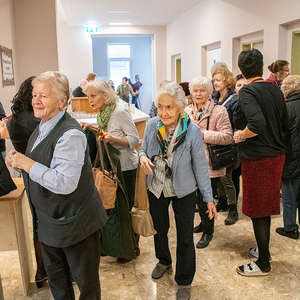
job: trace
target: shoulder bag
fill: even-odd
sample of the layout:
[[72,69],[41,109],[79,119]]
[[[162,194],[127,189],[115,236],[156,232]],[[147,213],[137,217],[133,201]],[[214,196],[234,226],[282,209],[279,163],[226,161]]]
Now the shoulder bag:
[[[209,156],[213,171],[214,170],[219,170],[227,167],[232,166],[236,163],[237,159],[237,149],[232,144],[226,145],[211,145],[207,143],[207,147],[209,154]],[[209,118],[208,116],[207,125],[207,131],[209,127]]]
[[[117,182],[117,178],[116,169],[111,160],[108,150],[106,141],[100,137],[98,137],[98,147],[97,154],[95,162],[98,162],[100,159],[100,167],[92,167],[93,176],[95,181],[95,185],[97,188],[104,207],[106,209],[111,209],[115,207],[116,190],[118,186]],[[104,169],[103,150],[103,146],[108,158],[111,167],[111,171],[109,172]]]
[[134,205],[131,210],[132,224],[133,231],[137,234],[142,236],[147,237],[154,235],[158,232],[154,229],[153,221],[151,215],[149,211],[149,206],[147,194],[144,188],[145,186],[145,180],[144,176],[140,172],[140,166],[138,166],[136,180],[135,196]]

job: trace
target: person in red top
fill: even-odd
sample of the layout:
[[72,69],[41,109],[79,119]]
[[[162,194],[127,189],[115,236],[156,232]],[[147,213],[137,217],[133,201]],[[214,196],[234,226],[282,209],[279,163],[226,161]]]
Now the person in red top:
[[282,60],[277,60],[267,67],[269,69],[271,73],[269,77],[264,81],[269,82],[270,82],[280,88],[282,84],[282,81],[290,74],[289,63],[288,61]]

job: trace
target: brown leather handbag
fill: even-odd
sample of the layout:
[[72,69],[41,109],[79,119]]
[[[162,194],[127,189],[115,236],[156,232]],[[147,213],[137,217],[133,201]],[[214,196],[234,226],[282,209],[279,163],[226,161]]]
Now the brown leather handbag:
[[[98,146],[97,155],[95,161],[96,162],[100,161],[100,167],[92,167],[93,176],[95,181],[95,185],[97,188],[104,207],[106,209],[111,209],[115,207],[116,190],[118,186],[117,181],[117,175],[116,168],[113,164],[110,157],[107,146],[107,142],[99,136],[98,141]],[[103,152],[103,148],[106,153],[110,163],[111,167],[111,171],[109,172],[104,169]]]
[[149,206],[147,194],[145,188],[145,179],[142,173],[140,177],[140,165],[137,170],[136,182],[135,195],[134,205],[131,210],[132,224],[133,231],[137,234],[142,235],[140,236],[148,237],[156,234],[158,232],[154,228],[153,220],[149,211]]

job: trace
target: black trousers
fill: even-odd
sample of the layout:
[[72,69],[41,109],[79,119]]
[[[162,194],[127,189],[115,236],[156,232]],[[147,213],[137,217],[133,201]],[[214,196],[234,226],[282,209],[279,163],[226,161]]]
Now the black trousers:
[[101,246],[100,241],[101,235],[100,230],[84,240],[70,247],[62,248],[51,247],[42,243],[44,265],[48,275],[50,288],[53,296],[55,300],[75,300],[74,292],[72,282],[72,275],[78,286],[80,291],[80,300],[100,300],[101,298],[100,282],[99,277],[99,269],[101,250]]
[[[122,172],[124,180],[126,187],[129,203],[129,211],[131,211],[131,209],[134,205],[135,191],[136,177],[137,169],[133,169],[133,170],[124,171]],[[135,234],[136,246],[138,246],[140,236],[136,234]]]
[[172,205],[175,216],[177,235],[176,265],[175,280],[178,285],[189,285],[192,283],[196,269],[195,249],[193,239],[193,227],[195,206],[199,191],[196,191],[182,198],[172,197],[165,198],[162,194],[158,200],[155,195],[148,191],[150,210],[153,219],[154,227],[158,233],[154,235],[155,251],[156,257],[162,265],[170,265],[172,262],[168,241],[168,232],[170,224],[169,219],[169,205],[172,200]]
[[[203,233],[204,234],[210,235],[214,233],[214,218],[213,218],[210,220],[207,213],[205,212],[208,210],[207,205],[207,203],[203,201],[203,198],[201,193],[199,193],[199,197],[197,199],[197,204],[199,208],[199,213],[201,220],[202,225]],[[218,193],[217,191],[218,185],[220,178],[218,177],[216,178],[211,178],[211,183],[213,194],[213,198]]]

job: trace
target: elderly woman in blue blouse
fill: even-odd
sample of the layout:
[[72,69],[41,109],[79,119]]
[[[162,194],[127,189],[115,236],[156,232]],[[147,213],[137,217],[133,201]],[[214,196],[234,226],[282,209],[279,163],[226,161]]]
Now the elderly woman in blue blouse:
[[195,259],[195,251],[193,239],[193,224],[196,199],[199,195],[199,189],[208,205],[208,212],[209,218],[217,217],[217,213],[213,201],[207,163],[204,150],[200,128],[190,120],[189,116],[184,111],[187,101],[183,89],[175,82],[170,82],[161,88],[155,100],[159,115],[149,120],[146,127],[141,151],[139,153],[141,167],[147,176],[147,182],[150,210],[157,233],[154,237],[156,257],[159,261],[151,274],[153,279],[159,279],[171,266],[172,260],[168,244],[169,216],[168,211],[171,200],[175,216],[177,232],[177,257],[175,279],[178,285],[177,299],[190,299],[192,283],[196,268]]
[[7,155],[6,162],[11,167],[21,169],[27,193],[33,216],[34,226],[37,231],[42,246],[44,263],[49,279],[49,283],[54,299],[75,299],[71,275],[78,285],[80,292],[80,299],[101,299],[99,276],[99,268],[101,249],[101,231],[107,219],[106,214],[93,179],[92,170],[86,138],[78,122],[69,115],[64,108],[69,97],[69,81],[63,73],[49,71],[41,74],[33,80],[32,105],[35,117],[41,119],[39,126],[34,130],[28,142],[25,155],[12,149]]

